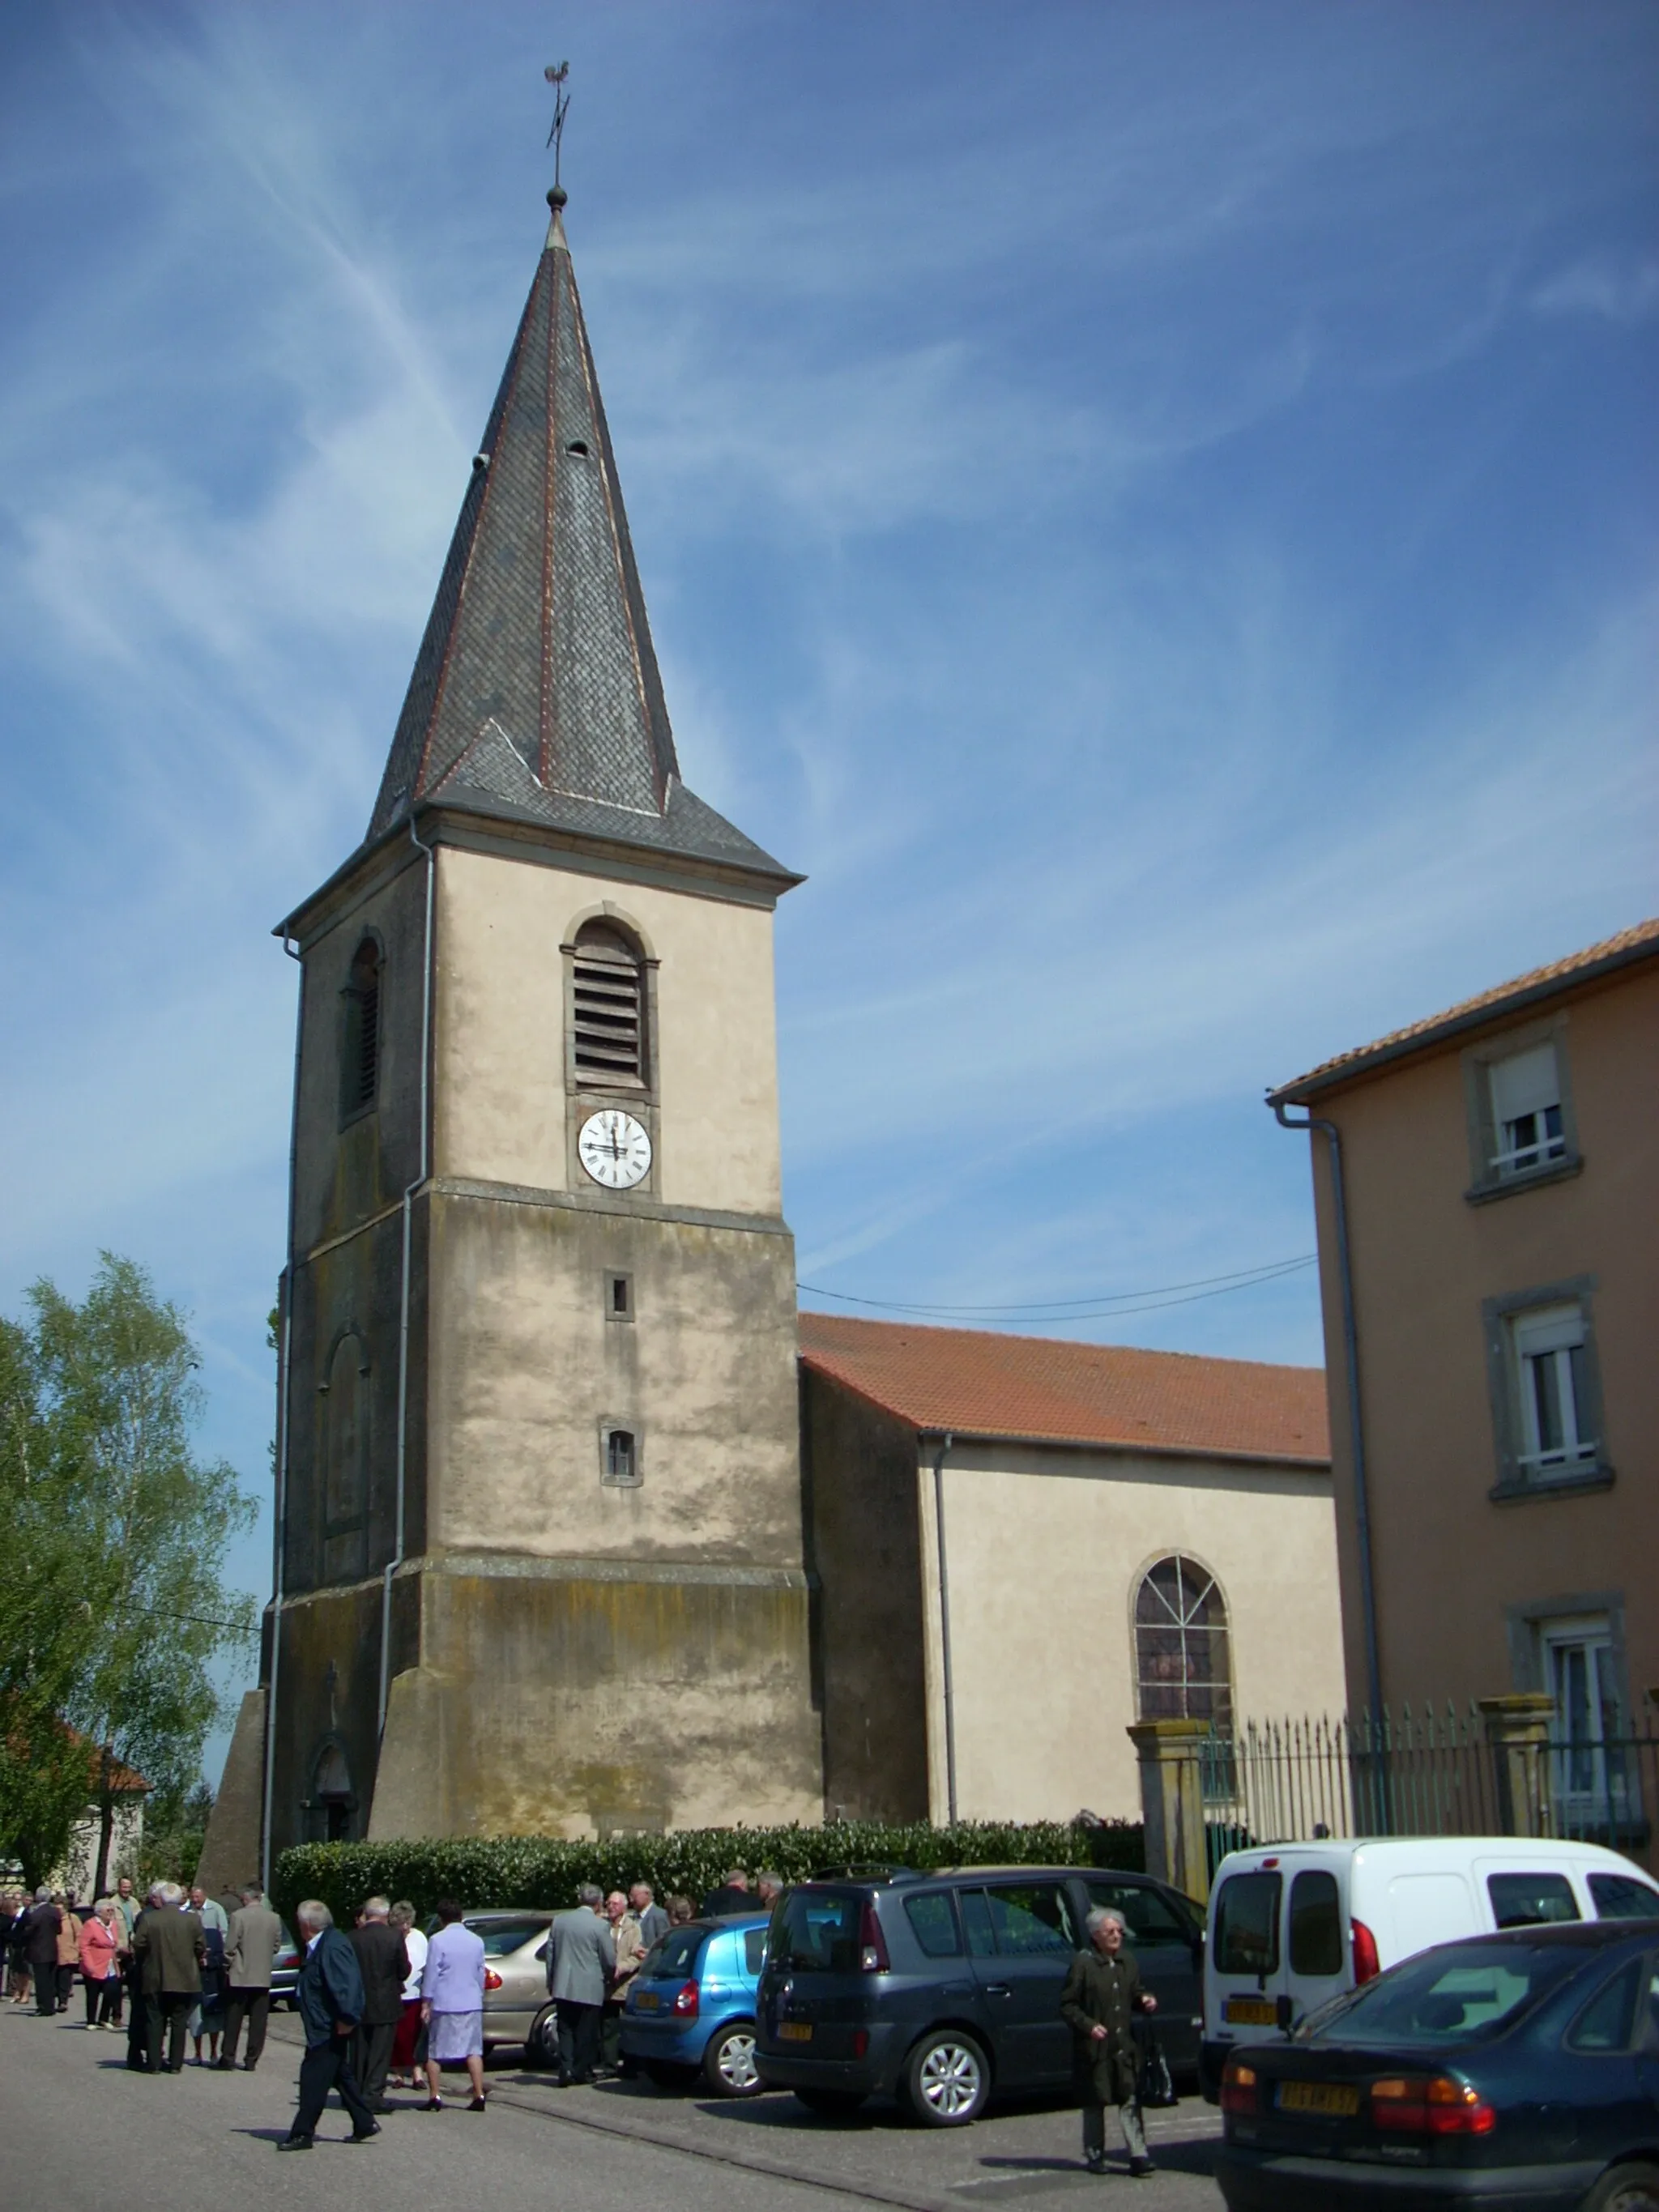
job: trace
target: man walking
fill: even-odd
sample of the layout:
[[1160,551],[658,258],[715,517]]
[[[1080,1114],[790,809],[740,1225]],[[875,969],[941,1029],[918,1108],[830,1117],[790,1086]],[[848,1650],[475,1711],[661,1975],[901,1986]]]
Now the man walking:
[[594,1884],[579,1886],[577,1906],[556,1916],[551,1924],[549,1960],[549,1991],[557,2008],[558,2080],[561,2087],[592,2083],[602,2027],[605,2000],[617,1966],[616,1950],[610,1923],[605,1915],[603,1893]]
[[[180,1909],[184,1894],[178,1885],[167,1881],[152,1892],[152,1902],[135,1924],[132,1942],[144,2012],[144,2069],[146,2072],[182,2074],[189,2017],[201,1994],[201,1968],[206,1955],[206,1941],[199,1917]],[[163,2029],[167,2033],[167,2057],[162,2059]]]
[[403,1936],[389,1925],[390,1901],[377,1895],[366,1901],[359,1923],[349,1936],[364,1987],[364,2004],[356,2034],[353,2061],[354,2071],[363,2100],[372,2112],[382,2113],[394,2109],[386,2102],[386,2087],[392,2045],[402,2009],[402,1991],[410,1967]]
[[1060,1996],[1060,2010],[1073,2034],[1074,2078],[1081,2096],[1084,2152],[1089,2172],[1105,2174],[1105,2106],[1115,2105],[1130,2159],[1129,2173],[1138,2179],[1154,2173],[1136,2104],[1137,2055],[1131,2026],[1134,2012],[1156,2010],[1156,1999],[1141,1987],[1137,1961],[1123,1949],[1127,1925],[1121,1915],[1109,1907],[1089,1911],[1085,1924],[1091,1948],[1075,1955]]
[[351,2069],[351,2039],[363,2010],[363,1988],[356,1955],[349,1941],[336,1929],[328,1906],[318,1899],[301,1901],[295,1913],[297,1929],[307,1953],[296,1984],[296,2003],[303,2022],[307,2047],[300,2068],[298,2106],[289,2134],[276,2143],[279,2152],[309,2149],[331,2090],[337,2090],[353,2123],[352,2142],[362,2142],[380,2132],[380,2125],[361,2097]]
[[63,1927],[63,1916],[53,1901],[50,1887],[43,1885],[35,1890],[33,1904],[27,1914],[25,1958],[33,1978],[37,2014],[52,2015],[58,2009],[56,1974],[59,1935]]
[[224,2038],[217,2069],[228,2071],[234,2067],[243,2022],[247,2024],[247,2044],[243,2070],[253,2071],[264,2047],[273,1963],[283,1942],[283,1926],[278,1916],[266,1903],[258,1884],[244,1887],[237,1910],[229,1917],[224,1951],[227,1984]]

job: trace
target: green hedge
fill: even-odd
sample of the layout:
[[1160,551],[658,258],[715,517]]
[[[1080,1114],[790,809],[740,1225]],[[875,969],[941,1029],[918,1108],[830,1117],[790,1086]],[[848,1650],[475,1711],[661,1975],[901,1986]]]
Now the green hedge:
[[659,1899],[677,1892],[697,1899],[720,1883],[729,1866],[775,1869],[793,1881],[831,1865],[877,1863],[924,1867],[974,1864],[1079,1864],[1139,1871],[1144,1868],[1143,1832],[1139,1823],[1114,1822],[1094,1827],[1057,1822],[1025,1825],[965,1822],[951,1827],[854,1821],[817,1828],[701,1830],[580,1842],[529,1838],[446,1838],[310,1844],[282,1852],[272,1877],[275,1902],[287,1914],[303,1897],[320,1897],[346,1925],[368,1895],[410,1899],[422,1914],[452,1896],[469,1910],[500,1906],[560,1909],[573,1904],[577,1884],[592,1881],[608,1890],[642,1879],[652,1882]]

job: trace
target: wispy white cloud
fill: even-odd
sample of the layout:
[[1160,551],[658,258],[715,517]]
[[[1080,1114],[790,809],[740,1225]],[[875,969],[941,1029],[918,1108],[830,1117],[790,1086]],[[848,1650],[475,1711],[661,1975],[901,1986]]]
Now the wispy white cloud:
[[1598,255],[1580,259],[1538,284],[1528,295],[1528,304],[1535,313],[1548,316],[1588,316],[1626,326],[1645,321],[1659,313],[1659,260],[1651,254],[1624,256]]

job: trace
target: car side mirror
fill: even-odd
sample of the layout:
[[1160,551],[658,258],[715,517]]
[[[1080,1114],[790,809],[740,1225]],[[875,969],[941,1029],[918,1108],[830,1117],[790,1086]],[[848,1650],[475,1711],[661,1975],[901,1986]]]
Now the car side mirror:
[[1277,1995],[1275,2002],[1275,2024],[1279,2032],[1289,2034],[1293,2023],[1293,2001],[1290,1993],[1281,1992]]

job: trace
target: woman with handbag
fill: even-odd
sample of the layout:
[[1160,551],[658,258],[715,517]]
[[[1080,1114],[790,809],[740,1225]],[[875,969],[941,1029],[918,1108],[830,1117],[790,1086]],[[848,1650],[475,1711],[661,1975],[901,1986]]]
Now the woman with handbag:
[[1075,1955],[1060,1997],[1060,2010],[1073,2033],[1074,2075],[1081,2096],[1084,2153],[1090,2172],[1108,2172],[1105,2148],[1105,2106],[1114,2105],[1130,2156],[1129,2174],[1139,2179],[1157,2171],[1147,2153],[1137,2103],[1139,2059],[1133,2033],[1134,2016],[1156,2010],[1156,1999],[1141,1987],[1138,1963],[1125,1948],[1126,1922],[1117,1911],[1103,1906],[1088,1913],[1085,1924],[1091,1948]]

